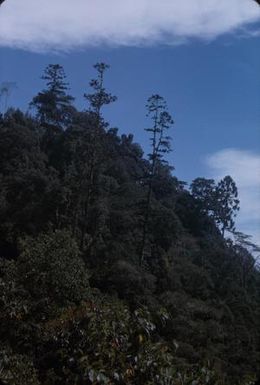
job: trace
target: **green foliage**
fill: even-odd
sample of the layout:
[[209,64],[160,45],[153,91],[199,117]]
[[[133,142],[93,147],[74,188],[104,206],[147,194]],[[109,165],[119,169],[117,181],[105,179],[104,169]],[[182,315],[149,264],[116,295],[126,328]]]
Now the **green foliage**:
[[2,350],[2,347],[0,350],[0,380],[2,384],[11,385],[40,385],[37,374],[33,364],[28,357],[21,355],[17,354],[13,354],[10,350]]
[[[40,120],[10,108],[0,120],[0,383],[17,385],[111,384],[126,385],[251,385],[259,375],[260,359],[258,322],[260,314],[260,278],[256,255],[260,249],[245,235],[234,231],[234,219],[239,205],[235,183],[229,176],[219,182],[198,178],[192,183],[191,194],[175,176],[163,156],[170,150],[170,139],[166,133],[173,122],[162,97],[154,94],[148,101],[148,114],[152,121],[150,129],[151,151],[146,160],[140,145],[134,142],[133,135],[118,135],[118,130],[109,126],[102,116],[103,107],[116,100],[104,87],[104,75],[108,65],[99,62],[95,67],[98,77],[90,82],[93,92],[84,96],[90,104],[88,111],[78,111],[71,105],[73,98],[68,95],[63,68],[58,65],[48,65],[44,77],[48,87],[35,97],[33,102],[39,114]],[[226,230],[233,232],[233,240],[222,237]]]
[[[101,299],[94,298],[94,301],[83,302],[78,308],[73,307],[67,308],[61,312],[58,318],[48,321],[42,329],[42,343],[52,345],[52,350],[47,357],[41,356],[41,365],[47,367],[44,375],[46,383],[62,383],[65,379],[79,384],[84,380],[91,384],[121,383],[132,384],[139,382],[145,384],[152,384],[158,374],[165,368],[169,367],[171,360],[165,341],[158,340],[155,321],[149,311],[144,308],[137,309],[132,313],[124,303],[106,298]],[[55,368],[51,367],[50,357],[56,360]]]
[[117,292],[120,297],[127,299],[129,301],[133,298],[140,298],[153,292],[155,288],[156,277],[150,273],[142,271],[139,267],[132,264],[124,260],[119,260],[113,264],[108,272],[106,277],[102,277],[103,281],[107,281],[107,286],[108,290]]
[[88,277],[84,263],[80,256],[77,244],[69,232],[58,230],[57,231],[39,235],[37,238],[27,238],[21,241],[21,246],[22,251],[18,259],[17,264],[18,282],[22,284],[30,293],[33,297],[50,299],[60,304],[66,303],[67,301],[78,302],[86,297],[88,285]]

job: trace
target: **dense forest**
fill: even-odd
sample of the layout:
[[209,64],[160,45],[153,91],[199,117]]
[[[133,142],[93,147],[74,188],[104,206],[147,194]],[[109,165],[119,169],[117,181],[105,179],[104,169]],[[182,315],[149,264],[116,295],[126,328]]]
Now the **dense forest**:
[[59,64],[48,65],[42,77],[47,86],[32,99],[27,114],[11,107],[0,116],[0,383],[10,385],[86,385],[90,384],[161,385],[245,385],[254,384],[260,374],[259,320],[260,316],[260,273],[255,257],[259,249],[248,236],[236,231],[234,219],[239,209],[238,189],[230,175],[219,181],[202,178],[195,179],[190,186],[176,178],[173,166],[167,163],[167,153],[171,151],[173,119],[162,96],[153,94],[147,101],[147,140],[150,144],[150,153],[146,155],[131,134],[120,135],[104,118],[103,107],[115,102],[117,98],[106,90],[104,83],[108,66],[99,62],[95,67],[96,75],[85,94],[86,108],[81,112],[74,106],[74,99],[70,94],[63,68]]

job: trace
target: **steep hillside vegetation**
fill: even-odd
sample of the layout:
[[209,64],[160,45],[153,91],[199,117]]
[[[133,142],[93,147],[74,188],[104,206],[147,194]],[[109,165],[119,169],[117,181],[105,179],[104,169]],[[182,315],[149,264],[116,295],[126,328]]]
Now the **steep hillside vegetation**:
[[102,117],[102,107],[117,100],[104,87],[105,63],[95,65],[98,77],[90,82],[92,93],[85,94],[86,111],[78,111],[73,104],[73,97],[68,95],[64,71],[60,65],[49,65],[44,72],[46,88],[33,98],[29,115],[13,108],[1,115],[0,124],[0,370],[0,382],[9,385],[136,384],[153,385],[253,384],[259,374],[260,360],[259,335],[260,297],[260,275],[253,255],[260,250],[243,234],[235,232],[234,219],[240,204],[235,183],[229,175],[219,182],[200,178],[194,180],[190,188],[174,176],[173,168],[165,161],[165,154],[171,150],[170,133],[173,121],[163,98],[153,94],[146,103],[150,126],[146,129],[151,151],[147,158],[131,134],[120,136]]

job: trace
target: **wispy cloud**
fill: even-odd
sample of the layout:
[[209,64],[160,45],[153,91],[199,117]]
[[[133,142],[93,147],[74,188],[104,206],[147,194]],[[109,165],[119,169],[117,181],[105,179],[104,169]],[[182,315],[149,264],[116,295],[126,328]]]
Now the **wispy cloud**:
[[248,151],[237,149],[225,149],[207,157],[206,162],[209,168],[209,176],[213,177],[218,180],[222,178],[226,175],[230,175],[236,182],[238,189],[241,209],[238,215],[236,223],[239,230],[253,236],[253,240],[260,245],[260,153],[255,153]]
[[189,1],[177,0],[44,0],[8,0],[0,7],[0,46],[17,47],[36,51],[47,50],[67,50],[104,43],[114,45],[129,45],[152,44],[158,42],[166,42],[170,44],[178,44],[192,37],[206,39],[211,39],[225,33],[231,32],[241,27],[259,20],[260,16],[257,4],[251,0],[195,0]]

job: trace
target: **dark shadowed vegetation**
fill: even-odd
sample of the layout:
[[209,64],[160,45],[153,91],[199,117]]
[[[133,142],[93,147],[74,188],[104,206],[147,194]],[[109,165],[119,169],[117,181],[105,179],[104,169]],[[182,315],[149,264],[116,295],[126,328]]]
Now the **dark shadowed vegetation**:
[[47,86],[32,99],[29,115],[12,108],[0,116],[0,383],[11,385],[87,385],[91,384],[160,385],[252,385],[259,374],[260,360],[259,337],[260,302],[260,276],[255,257],[260,250],[247,235],[236,232],[234,219],[239,208],[238,192],[234,181],[228,175],[220,181],[196,178],[190,188],[174,176],[174,168],[164,159],[174,143],[173,119],[163,98],[154,94],[147,101],[147,139],[151,146],[147,158],[131,134],[122,136],[103,117],[103,108],[117,99],[104,88],[107,65],[99,62],[95,67],[97,74],[84,96],[89,106],[81,112],[73,105],[74,98],[69,93],[63,68],[58,64],[47,66],[43,76]]

